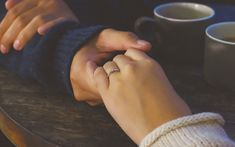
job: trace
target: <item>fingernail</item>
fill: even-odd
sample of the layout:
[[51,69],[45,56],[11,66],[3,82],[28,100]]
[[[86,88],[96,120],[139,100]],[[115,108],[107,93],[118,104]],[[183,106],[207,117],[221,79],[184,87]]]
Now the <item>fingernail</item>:
[[9,1],[8,0],[5,2],[5,6],[7,10],[9,7]]
[[150,43],[144,40],[139,40],[138,39],[137,44],[141,46],[146,46],[150,45]]
[[5,46],[1,44],[0,49],[3,54],[6,54],[8,52],[6,47]]
[[41,35],[44,35],[44,31],[43,27],[39,27],[38,29],[38,33]]
[[18,40],[16,40],[13,45],[13,46],[15,49],[16,50],[21,50],[20,41]]
[[7,7],[9,3],[9,1],[7,0],[5,3],[6,8]]

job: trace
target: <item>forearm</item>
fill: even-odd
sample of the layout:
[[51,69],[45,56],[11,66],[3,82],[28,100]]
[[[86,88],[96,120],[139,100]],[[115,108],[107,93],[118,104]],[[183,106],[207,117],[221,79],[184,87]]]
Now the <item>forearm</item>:
[[158,128],[157,128],[152,132],[145,137],[140,145],[140,147],[155,147],[159,146],[164,147],[173,147],[194,146],[207,147],[228,146],[230,147],[235,146],[235,143],[229,138],[224,130],[223,131],[222,125],[224,124],[224,120],[223,119],[220,115],[212,113],[202,113],[194,115],[183,117],[164,124]]
[[70,73],[70,68],[72,61],[74,55],[86,42],[104,28],[101,26],[82,27],[82,26],[76,23],[72,22],[66,22],[61,24],[60,24],[55,27],[43,37],[36,35],[26,46],[23,51],[19,52],[13,51],[6,55],[0,55],[0,64],[6,67],[12,71],[20,75],[21,77],[34,79],[46,87],[57,90],[61,92],[69,94],[71,96],[73,96],[73,92],[71,87],[69,75]]

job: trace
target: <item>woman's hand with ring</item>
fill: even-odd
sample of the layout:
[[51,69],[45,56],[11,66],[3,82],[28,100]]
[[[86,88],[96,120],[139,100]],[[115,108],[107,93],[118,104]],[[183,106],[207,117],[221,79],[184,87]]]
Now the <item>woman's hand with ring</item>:
[[[107,63],[102,67],[97,68],[93,66],[90,71],[93,72],[93,77],[96,82],[97,87],[100,94],[106,107],[109,112],[120,126],[137,144],[149,133],[154,129],[162,124],[174,119],[187,115],[190,115],[191,113],[188,107],[184,102],[177,94],[169,82],[163,70],[159,64],[141,51],[130,49],[123,55],[118,55],[111,61]],[[115,72],[110,75],[110,71],[117,68],[121,70]]]
[[[93,73],[96,67],[96,65],[100,65],[104,63],[105,59],[107,61],[112,56],[110,56],[113,52],[120,51],[125,51],[131,48],[135,48],[135,49],[147,52],[151,49],[151,43],[139,39],[135,34],[130,32],[120,31],[113,29],[109,28],[102,31],[95,37],[81,48],[79,50],[74,57],[72,63],[70,71],[70,79],[73,90],[74,96],[77,101],[85,101],[93,105],[102,102],[102,100],[96,86],[95,81],[93,78]],[[108,71],[110,76],[113,76],[118,71]],[[92,70],[93,72],[88,72]]]

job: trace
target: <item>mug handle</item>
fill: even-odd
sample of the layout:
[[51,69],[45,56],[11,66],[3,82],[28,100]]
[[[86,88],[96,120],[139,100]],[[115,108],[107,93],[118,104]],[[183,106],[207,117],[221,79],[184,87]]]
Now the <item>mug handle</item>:
[[134,27],[135,31],[140,38],[148,41],[153,44],[158,44],[162,43],[162,35],[163,28],[159,21],[152,19],[154,18],[148,17],[139,17],[135,22]]

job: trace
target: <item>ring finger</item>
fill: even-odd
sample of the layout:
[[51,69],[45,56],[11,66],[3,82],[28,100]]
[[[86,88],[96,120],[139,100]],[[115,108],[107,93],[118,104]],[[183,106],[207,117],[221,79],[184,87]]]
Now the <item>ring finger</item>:
[[103,67],[109,78],[109,79],[113,76],[115,75],[113,74],[116,74],[120,72],[120,70],[118,66],[115,62],[111,61],[110,61],[106,63]]

